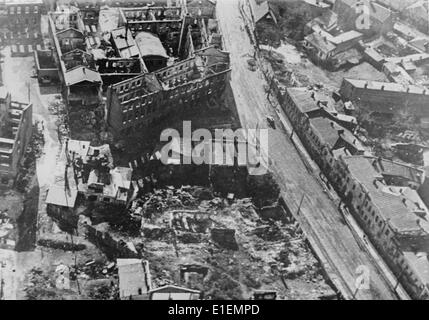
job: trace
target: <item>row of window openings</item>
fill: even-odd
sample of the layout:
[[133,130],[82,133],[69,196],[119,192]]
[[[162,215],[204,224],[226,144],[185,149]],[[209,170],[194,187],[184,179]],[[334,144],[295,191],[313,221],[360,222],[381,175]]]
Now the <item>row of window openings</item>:
[[[15,14],[15,7],[10,7],[9,13],[11,14]],[[16,14],[21,14],[21,7],[19,6],[17,7],[16,8]],[[25,9],[25,14],[30,14],[30,7],[26,6]],[[34,6],[34,13],[37,14],[38,14],[39,10],[38,6]]]
[[[134,104],[129,105],[128,108],[123,108],[123,113],[126,114],[127,112],[131,112],[134,110],[139,110],[139,108],[143,107],[147,104],[148,105],[152,104],[153,100],[152,99],[148,101],[144,100],[143,99],[142,103],[133,105]],[[193,94],[192,95],[190,100],[195,100],[195,99],[200,97],[200,95],[198,93],[197,95]],[[212,93],[212,91],[210,88],[207,93],[209,95],[213,94]],[[174,96],[172,95],[171,94],[170,99],[176,98],[175,97],[179,95]]]
[[[140,96],[140,94],[137,90],[136,92],[126,95],[125,96],[121,98],[121,102],[123,103],[139,96]],[[182,93],[189,93],[190,92],[195,90],[200,89],[204,86],[203,85],[202,83],[198,83],[196,87],[189,86],[186,90],[183,90]],[[177,92],[177,93],[172,92],[169,98],[171,99],[175,98],[181,94],[181,93]],[[153,102],[152,98],[149,98],[148,104],[149,104]],[[213,90],[209,89],[207,93],[207,94],[211,94]],[[146,103],[145,99],[142,103],[142,105],[145,105]],[[209,82],[207,82],[206,85],[209,85]]]
[[[143,16],[141,15],[146,15],[149,10],[144,10],[146,11],[126,11],[125,14],[127,18],[139,18]],[[177,16],[180,15],[180,10],[171,10],[172,14]],[[153,13],[157,15],[161,15],[162,12],[163,14],[163,10],[159,10]],[[165,10],[164,13],[165,15]]]
[[[136,82],[133,82],[129,84],[122,86],[119,87],[119,93],[121,93],[129,90],[139,86],[143,83],[142,82],[141,80],[137,80]],[[173,73],[169,71],[165,71],[162,73],[162,77],[169,76]],[[178,66],[179,71],[180,70],[182,70],[184,66],[188,67],[188,64],[189,63]],[[177,74],[177,68],[176,68],[173,70],[176,71]],[[184,76],[183,79],[185,79]]]

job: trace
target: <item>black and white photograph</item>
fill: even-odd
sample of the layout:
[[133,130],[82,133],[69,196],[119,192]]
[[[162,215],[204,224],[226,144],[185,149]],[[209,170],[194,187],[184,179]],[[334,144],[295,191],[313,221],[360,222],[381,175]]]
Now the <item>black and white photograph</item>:
[[0,300],[117,300],[138,300],[132,303],[150,306],[157,316],[191,319],[240,317],[266,319],[269,311],[280,314],[291,300],[429,300],[429,0],[0,0]]

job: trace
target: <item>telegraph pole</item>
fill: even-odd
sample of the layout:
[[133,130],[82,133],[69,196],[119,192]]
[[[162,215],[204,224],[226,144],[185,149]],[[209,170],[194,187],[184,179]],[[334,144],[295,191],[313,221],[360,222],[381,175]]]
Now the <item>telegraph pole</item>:
[[298,207],[297,212],[297,214],[296,212],[297,216],[299,215],[302,204],[305,196],[305,194],[303,194]]
[[3,266],[4,262],[2,261],[0,261],[0,300],[3,300],[4,291],[4,287],[3,272]]

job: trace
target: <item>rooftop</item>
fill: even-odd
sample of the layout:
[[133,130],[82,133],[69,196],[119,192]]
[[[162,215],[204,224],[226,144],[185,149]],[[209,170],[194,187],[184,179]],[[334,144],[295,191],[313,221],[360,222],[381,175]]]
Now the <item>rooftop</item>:
[[358,181],[364,185],[373,203],[379,210],[385,220],[389,219],[389,223],[400,233],[407,232],[418,232],[423,230],[429,233],[429,222],[416,214],[416,206],[408,200],[402,195],[395,194],[390,191],[388,186],[384,183],[383,178],[377,171],[372,164],[370,159],[362,156],[343,157],[351,173]]
[[157,56],[162,57],[167,59],[168,57],[167,53],[158,36],[148,32],[139,32],[135,37],[135,41],[142,57],[153,56]]
[[428,254],[425,252],[414,252],[404,251],[403,254],[405,258],[413,268],[418,277],[428,286],[429,282],[429,261]]
[[67,71],[64,76],[65,76],[65,81],[68,86],[71,86],[82,82],[101,83],[102,81],[101,77],[99,73],[95,71],[82,66],[79,66]]
[[429,95],[429,91],[415,85],[410,85],[406,86],[399,84],[395,83],[375,81],[369,80],[363,80],[344,78],[343,82],[348,82],[353,86],[359,88],[365,88],[366,85],[368,90],[378,90],[391,91],[401,93],[407,93],[423,95]]
[[255,22],[257,22],[267,15],[267,14],[271,12],[271,9],[268,1],[264,1],[260,3],[256,3],[258,2],[254,0],[250,0],[250,3]]
[[[324,108],[329,112],[336,112],[332,102],[332,99],[329,97],[316,91],[309,90],[308,88],[302,87],[297,88],[286,88],[287,92],[294,101],[296,105],[300,110],[301,112],[306,113]],[[321,103],[317,104],[319,100]]]
[[305,40],[317,48],[325,53],[328,53],[336,49],[336,47],[332,42],[328,40],[329,39],[316,32],[313,32],[313,33],[305,37]]
[[131,296],[135,296],[139,295],[146,294],[150,288],[150,285],[147,280],[148,278],[144,265],[145,261],[138,259],[117,259],[118,272],[119,280],[119,291],[120,297],[125,299]]
[[[369,13],[371,18],[378,21],[382,23],[389,19],[392,15],[395,12],[391,10],[391,9],[373,1],[369,1]],[[337,2],[342,3],[348,6],[348,7],[356,12],[357,8],[367,2],[361,2],[354,0],[336,0]]]
[[331,120],[327,118],[321,117],[310,119],[311,125],[317,130],[324,141],[329,144],[331,148],[335,147],[335,146],[340,138],[344,141],[358,150],[363,151],[365,150],[363,146],[357,138],[353,134],[353,133]]
[[197,290],[171,285],[168,285],[150,290],[149,293],[151,297],[151,300],[197,300],[200,298],[201,292]]
[[139,51],[136,45],[136,43],[132,35],[131,31],[127,32],[125,27],[120,27],[122,28],[115,29],[111,31],[111,33],[112,39],[115,44],[116,47],[120,53],[121,57],[126,58],[134,57],[139,55]]
[[330,40],[333,44],[338,45],[345,42],[358,38],[362,36],[363,36],[362,33],[359,32],[354,30],[349,30],[351,31],[344,32],[334,37]]

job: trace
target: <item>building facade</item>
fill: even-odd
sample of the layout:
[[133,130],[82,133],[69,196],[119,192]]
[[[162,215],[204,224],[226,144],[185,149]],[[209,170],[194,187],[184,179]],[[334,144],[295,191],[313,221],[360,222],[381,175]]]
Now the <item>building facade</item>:
[[18,102],[11,100],[11,96],[10,93],[3,93],[0,99],[0,177],[2,186],[10,187],[13,183],[18,173],[19,166],[32,135],[32,104]]
[[426,220],[429,212],[426,206],[415,190],[423,184],[425,177],[424,171],[413,167],[383,159],[356,154],[335,152],[330,144],[326,142],[325,134],[314,128],[307,114],[303,112],[302,101],[296,99],[293,88],[285,91],[282,97],[282,106],[305,147],[324,173],[329,182],[341,197],[346,208],[354,216],[390,267],[412,298],[417,299],[429,299],[429,261],[428,257],[429,237],[429,224]]

